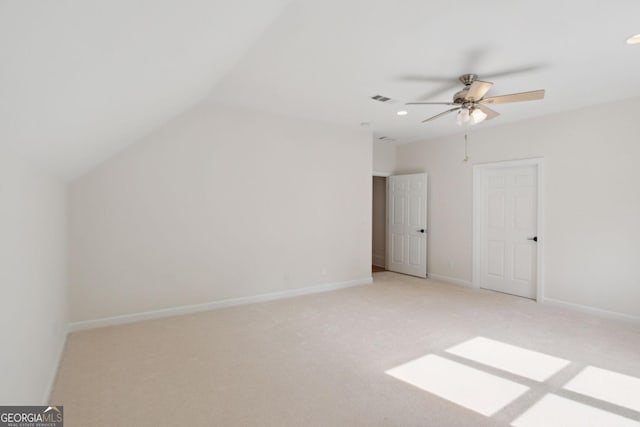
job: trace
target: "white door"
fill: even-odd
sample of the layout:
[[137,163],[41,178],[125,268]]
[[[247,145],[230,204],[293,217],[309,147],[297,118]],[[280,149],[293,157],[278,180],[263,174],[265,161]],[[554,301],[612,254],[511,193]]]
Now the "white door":
[[417,174],[390,176],[387,180],[387,213],[388,217],[387,236],[387,270],[426,278],[427,271],[427,174]]
[[480,247],[480,287],[529,298],[536,298],[537,287],[537,230],[538,226],[537,213],[538,181],[537,176],[538,170],[536,165],[524,165],[519,166],[487,168],[483,170],[481,178]]

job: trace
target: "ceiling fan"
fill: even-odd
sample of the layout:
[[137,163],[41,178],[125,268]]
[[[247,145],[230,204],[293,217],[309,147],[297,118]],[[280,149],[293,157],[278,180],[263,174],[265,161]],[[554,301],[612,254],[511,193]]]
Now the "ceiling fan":
[[421,121],[424,123],[438,118],[453,112],[458,111],[457,118],[458,125],[473,125],[496,117],[500,114],[486,105],[536,100],[544,99],[545,90],[540,90],[489,97],[484,98],[493,85],[493,83],[479,80],[477,75],[473,74],[464,74],[458,78],[464,85],[463,89],[454,94],[453,98],[453,102],[410,102],[405,105],[447,105],[455,107]]

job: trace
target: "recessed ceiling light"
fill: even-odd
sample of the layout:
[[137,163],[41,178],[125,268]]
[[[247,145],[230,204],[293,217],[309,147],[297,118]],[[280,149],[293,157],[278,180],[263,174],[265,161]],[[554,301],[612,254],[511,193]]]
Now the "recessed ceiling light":
[[627,44],[640,44],[640,34],[636,34],[636,35],[630,37],[626,40]]
[[399,116],[404,116],[408,114],[408,112],[404,110],[400,110],[402,111],[398,111],[397,114]]

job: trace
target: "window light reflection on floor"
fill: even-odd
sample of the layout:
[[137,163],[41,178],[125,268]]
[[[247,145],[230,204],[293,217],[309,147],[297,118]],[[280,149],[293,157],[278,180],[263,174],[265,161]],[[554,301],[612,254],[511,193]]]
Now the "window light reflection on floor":
[[590,426],[623,427],[639,427],[640,423],[630,419],[584,404],[552,394],[547,394],[539,401],[514,421],[511,425],[515,427],[586,427]]
[[449,353],[537,381],[543,382],[568,365],[570,361],[527,349],[482,337],[477,337],[445,350]]
[[491,416],[529,390],[528,387],[467,366],[435,355],[430,354],[386,371],[388,375],[413,385],[466,408],[473,410],[486,416]]
[[608,402],[640,412],[640,379],[638,378],[591,366],[588,366],[563,387],[568,390]]

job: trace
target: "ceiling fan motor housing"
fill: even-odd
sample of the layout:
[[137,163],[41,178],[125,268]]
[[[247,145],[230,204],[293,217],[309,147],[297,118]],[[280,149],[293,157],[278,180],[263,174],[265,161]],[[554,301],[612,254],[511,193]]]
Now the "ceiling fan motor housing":
[[479,77],[475,74],[465,74],[461,76],[460,75],[459,79],[465,86],[469,86]]
[[475,74],[464,74],[459,77],[459,81],[465,85],[463,89],[455,93],[453,97],[453,102],[457,104],[462,104],[465,102],[467,94],[471,85],[479,77]]
[[453,98],[453,102],[457,104],[463,104],[465,101],[465,99],[469,89],[466,86],[466,88],[459,91],[454,94]]

